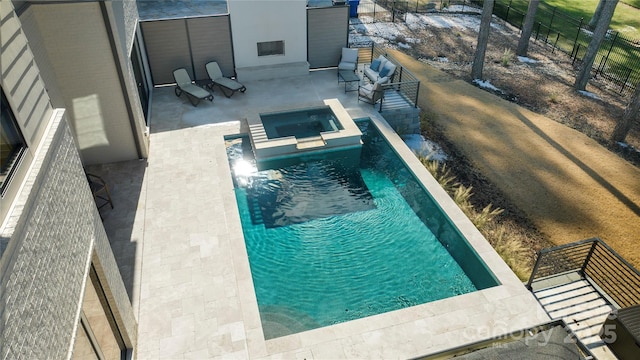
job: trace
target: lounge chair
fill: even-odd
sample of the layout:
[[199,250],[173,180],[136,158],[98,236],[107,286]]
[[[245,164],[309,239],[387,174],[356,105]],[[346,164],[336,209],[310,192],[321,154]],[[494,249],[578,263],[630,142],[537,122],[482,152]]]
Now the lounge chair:
[[205,67],[208,75],[212,82],[207,85],[212,91],[213,85],[218,85],[225,96],[229,99],[237,90],[243,93],[246,91],[246,87],[237,81],[227,77],[224,77],[219,66],[216,62],[208,62]]
[[354,48],[342,48],[342,54],[340,62],[338,65],[338,70],[350,70],[355,71],[357,67],[358,57],[358,49]]
[[187,96],[187,97],[193,106],[197,106],[200,100],[206,99],[212,102],[214,98],[212,94],[206,90],[194,84],[193,83],[186,69],[182,68],[174,70],[173,75],[177,85],[175,89],[174,89],[176,96],[180,97],[184,92]]

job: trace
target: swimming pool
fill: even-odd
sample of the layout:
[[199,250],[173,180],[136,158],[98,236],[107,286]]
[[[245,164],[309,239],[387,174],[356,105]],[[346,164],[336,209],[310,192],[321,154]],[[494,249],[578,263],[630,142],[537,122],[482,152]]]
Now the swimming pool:
[[274,139],[284,137],[293,136],[297,138],[304,138],[318,136],[323,132],[334,131],[338,131],[343,129],[341,124],[331,110],[330,106],[322,106],[324,107],[313,108],[290,112],[282,113],[259,114],[264,127],[266,134],[269,139]]
[[295,109],[266,113],[251,112],[247,117],[247,121],[252,148],[259,169],[267,169],[271,167],[268,163],[286,158],[297,157],[301,154],[324,153],[328,151],[339,151],[347,149],[361,148],[361,133],[351,117],[342,105],[338,99],[324,99],[324,105],[310,108]]
[[300,157],[296,163],[273,164],[269,170],[257,171],[249,140],[242,138],[228,140],[228,153],[250,266],[264,334],[267,339],[395,310],[483,289],[498,285],[497,280],[380,134],[372,123],[367,121],[357,123],[363,134],[363,145],[359,162],[354,163],[345,153],[329,153],[308,158]]

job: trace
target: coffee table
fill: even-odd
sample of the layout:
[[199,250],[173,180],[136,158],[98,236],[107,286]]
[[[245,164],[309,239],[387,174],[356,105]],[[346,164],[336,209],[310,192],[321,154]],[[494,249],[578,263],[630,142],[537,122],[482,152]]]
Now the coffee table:
[[359,76],[353,71],[349,70],[338,70],[338,83],[344,82],[345,86],[345,93],[352,91],[357,91],[359,86],[360,80]]

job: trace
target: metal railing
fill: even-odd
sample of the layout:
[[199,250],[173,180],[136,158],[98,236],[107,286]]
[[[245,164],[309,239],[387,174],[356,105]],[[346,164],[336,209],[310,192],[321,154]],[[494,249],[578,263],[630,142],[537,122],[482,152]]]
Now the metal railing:
[[599,238],[593,238],[565,245],[544,249],[538,253],[538,257],[526,286],[530,291],[535,280],[565,273],[578,272],[583,278],[591,280],[597,286],[614,302],[614,306],[621,308],[640,304],[640,272],[631,265]]
[[[372,60],[382,55],[384,56],[396,66],[396,68],[390,82],[384,85],[385,95],[389,92],[394,91],[398,96],[393,96],[395,102],[401,101],[413,107],[417,107],[417,103],[420,87],[420,81],[410,71],[403,67],[401,63],[392,56],[388,54],[384,48],[373,43],[365,47],[359,47],[358,65],[363,64],[366,66],[372,62]],[[379,111],[383,111],[385,98],[380,103]],[[396,108],[399,106],[392,106]]]

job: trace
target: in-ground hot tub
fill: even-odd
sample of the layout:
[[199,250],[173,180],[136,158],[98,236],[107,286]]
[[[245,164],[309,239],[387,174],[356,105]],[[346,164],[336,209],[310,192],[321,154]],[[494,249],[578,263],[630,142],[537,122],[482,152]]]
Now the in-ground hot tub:
[[342,105],[337,99],[326,99],[323,106],[277,112],[252,114],[247,118],[250,131],[250,137],[257,163],[288,158],[302,154],[310,154],[332,150],[352,150],[362,147],[361,137],[362,133]]

